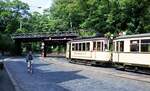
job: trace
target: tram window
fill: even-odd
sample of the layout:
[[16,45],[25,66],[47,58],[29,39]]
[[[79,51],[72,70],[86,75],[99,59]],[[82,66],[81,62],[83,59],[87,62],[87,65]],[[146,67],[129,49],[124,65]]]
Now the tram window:
[[97,50],[100,51],[101,51],[101,42],[97,42]]
[[130,43],[130,51],[133,52],[138,52],[139,50],[139,40],[131,40]]
[[144,39],[146,40],[141,40],[141,52],[150,52],[150,39]]
[[81,43],[79,43],[79,51],[81,51]]
[[74,50],[76,51],[76,42],[75,45],[74,49],[75,48]]
[[83,43],[83,51],[85,51],[85,43]]
[[123,52],[124,50],[124,41],[120,41],[120,52]]
[[88,43],[90,42],[86,43],[86,51],[89,51],[90,49],[90,43]]
[[75,50],[78,51],[78,43],[77,44],[76,42],[75,47],[76,45]]
[[106,50],[107,52],[108,48],[107,44],[103,44],[105,45],[105,52]]
[[75,44],[72,44],[72,51],[75,51]]
[[83,51],[83,43],[81,43],[81,51]]
[[119,49],[119,41],[117,41],[116,44],[116,50],[118,53]]
[[116,51],[119,52],[123,52],[124,50],[124,41],[117,41],[116,44]]
[[96,50],[96,42],[93,42],[93,50]]
[[[115,51],[115,43],[114,41],[111,49],[111,50]],[[113,48],[113,49],[112,50],[112,48]]]

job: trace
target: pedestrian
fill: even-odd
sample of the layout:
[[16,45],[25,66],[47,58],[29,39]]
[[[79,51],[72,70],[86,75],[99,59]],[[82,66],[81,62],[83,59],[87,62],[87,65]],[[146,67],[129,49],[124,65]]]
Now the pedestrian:
[[29,51],[29,52],[26,57],[27,67],[28,72],[31,73],[32,73],[32,66],[33,56],[32,51]]

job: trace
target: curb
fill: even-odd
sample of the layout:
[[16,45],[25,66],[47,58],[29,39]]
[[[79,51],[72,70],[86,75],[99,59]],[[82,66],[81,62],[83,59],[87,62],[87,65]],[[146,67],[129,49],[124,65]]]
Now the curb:
[[3,62],[4,66],[5,69],[8,74],[8,76],[9,76],[12,83],[15,89],[15,91],[22,91],[15,80],[10,72],[7,67],[5,63],[6,62]]

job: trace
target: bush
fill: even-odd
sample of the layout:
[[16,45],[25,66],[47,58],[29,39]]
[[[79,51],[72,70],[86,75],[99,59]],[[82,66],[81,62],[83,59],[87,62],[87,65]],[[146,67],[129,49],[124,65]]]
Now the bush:
[[17,29],[16,33],[23,33],[28,32],[28,30],[24,28],[20,29],[21,28]]
[[5,51],[6,52],[13,53],[14,49],[15,49],[14,46],[14,42],[8,34],[0,34],[0,50],[2,53],[3,56]]

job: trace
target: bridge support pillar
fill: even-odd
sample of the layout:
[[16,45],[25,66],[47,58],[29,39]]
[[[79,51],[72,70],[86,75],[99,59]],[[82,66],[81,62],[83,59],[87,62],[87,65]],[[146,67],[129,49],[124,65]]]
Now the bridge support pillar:
[[47,46],[45,42],[42,42],[42,47],[41,45],[42,53],[42,57],[46,57],[47,55]]

